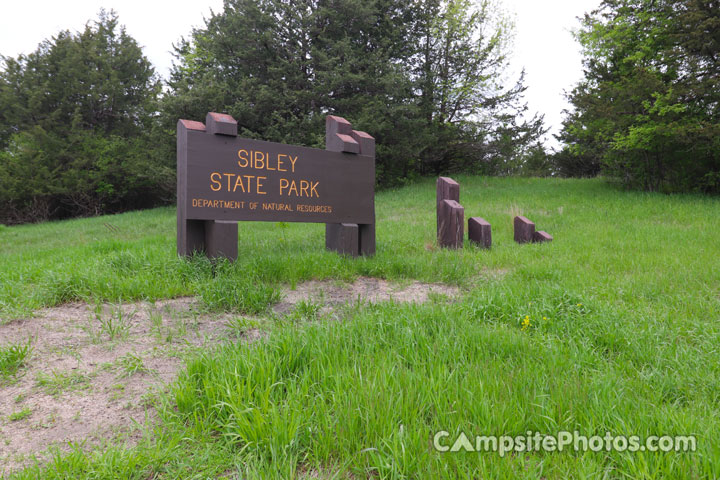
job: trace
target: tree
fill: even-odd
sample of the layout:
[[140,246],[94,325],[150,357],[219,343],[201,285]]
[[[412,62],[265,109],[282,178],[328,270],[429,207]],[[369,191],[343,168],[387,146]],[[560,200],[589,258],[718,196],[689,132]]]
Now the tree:
[[3,65],[0,74],[0,219],[6,223],[41,220],[72,215],[86,215],[152,205],[161,199],[163,190],[172,184],[172,171],[166,166],[156,166],[148,155],[148,133],[152,126],[159,86],[152,67],[133,38],[119,25],[116,13],[101,11],[98,21],[87,24],[83,32],[75,34],[65,31],[41,43],[35,52],[15,58],[2,57]]
[[483,173],[504,175],[515,173],[522,165],[531,145],[545,132],[542,117],[536,116],[527,121],[518,121],[527,108],[522,101],[524,72],[512,88],[505,87],[508,58],[512,27],[497,4],[486,0],[479,2],[475,8],[469,0],[449,0],[445,2],[425,1],[417,72],[422,114],[432,139],[423,153],[423,173],[436,175],[448,170],[472,170]]
[[162,101],[163,129],[168,156],[172,154],[174,125],[178,118],[204,118],[206,111],[223,110],[237,118],[240,131],[243,136],[322,147],[324,136],[324,116],[331,113],[347,117],[356,127],[372,133],[377,139],[377,174],[380,185],[392,185],[420,175],[482,163],[480,144],[498,139],[497,128],[511,126],[502,115],[518,103],[523,86],[503,90],[500,77],[507,63],[505,52],[508,24],[494,13],[493,6],[485,1],[477,11],[465,0],[305,0],[296,3],[280,0],[227,0],[223,11],[210,17],[204,26],[176,46],[177,62],[170,77],[170,90]]
[[720,193],[720,66],[718,57],[720,44],[720,2],[696,0],[605,0],[597,10],[585,16],[578,38],[584,51],[585,78],[569,95],[574,108],[566,117],[560,139],[568,144],[563,159],[567,164],[579,163],[589,167],[600,166],[604,172],[631,187],[654,191],[675,191],[698,190]]

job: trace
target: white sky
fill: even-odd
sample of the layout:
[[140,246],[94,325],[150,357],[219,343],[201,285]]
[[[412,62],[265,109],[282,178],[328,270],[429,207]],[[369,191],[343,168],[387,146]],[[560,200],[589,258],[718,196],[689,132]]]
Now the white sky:
[[[222,10],[222,0],[191,1],[187,0],[75,0],[68,2],[53,0],[0,0],[0,55],[12,56],[33,51],[38,43],[64,29],[80,31],[88,20],[95,19],[101,7],[115,10],[128,31],[144,48],[145,54],[153,63],[160,74],[166,77],[172,62],[172,45],[182,36],[189,36],[192,27],[203,26],[203,17],[209,16],[211,9],[216,12]],[[502,0],[508,11],[515,13],[516,33],[513,66],[518,73],[523,66],[526,70],[527,99],[531,110],[545,114],[546,125],[552,128],[551,133],[557,133],[562,118],[561,111],[568,106],[562,92],[569,90],[582,76],[579,48],[569,32],[578,26],[577,17],[597,6],[601,0]],[[550,136],[547,146],[553,146],[557,143]]]

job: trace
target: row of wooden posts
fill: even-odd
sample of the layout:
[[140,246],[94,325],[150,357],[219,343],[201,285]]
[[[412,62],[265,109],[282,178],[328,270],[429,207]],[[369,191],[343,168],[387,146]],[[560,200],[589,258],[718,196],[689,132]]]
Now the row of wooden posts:
[[[462,248],[464,237],[464,207],[459,203],[460,185],[452,179],[447,177],[439,177],[437,181],[437,237],[439,246],[445,248]],[[535,224],[524,216],[515,216],[514,221],[514,240],[519,243],[538,243],[552,241],[553,237],[544,231],[535,231]],[[471,217],[468,221],[468,232],[469,240],[484,248],[490,248],[492,244],[491,224],[481,217]]]

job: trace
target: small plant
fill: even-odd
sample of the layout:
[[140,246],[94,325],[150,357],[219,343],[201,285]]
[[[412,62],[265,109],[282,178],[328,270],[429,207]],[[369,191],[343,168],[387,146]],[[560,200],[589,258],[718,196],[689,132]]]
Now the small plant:
[[87,388],[90,379],[88,375],[80,372],[63,372],[53,371],[50,375],[43,372],[39,373],[36,378],[37,385],[43,388],[47,394],[55,396],[67,390],[71,390]]
[[0,378],[12,376],[16,374],[19,369],[25,365],[32,351],[32,347],[29,340],[25,343],[21,343],[11,344],[0,347]]
[[287,242],[286,235],[286,230],[287,230],[289,226],[287,222],[279,222],[275,225],[280,229],[281,233],[281,241],[284,246]]
[[164,323],[162,313],[153,306],[148,309],[148,317],[151,323],[151,330],[156,339],[160,340],[167,336],[163,334],[164,328]]
[[122,371],[122,376],[129,377],[137,373],[145,373],[149,371],[145,366],[142,359],[139,356],[132,353],[129,353],[118,359],[118,364]]
[[259,323],[257,320],[241,317],[233,317],[227,321],[225,325],[227,328],[229,334],[237,338],[241,337],[248,331],[259,327]]
[[139,405],[148,408],[157,405],[159,401],[157,393],[153,391],[148,391],[142,395],[139,401]]
[[27,418],[32,414],[32,410],[28,407],[26,407],[21,410],[20,411],[11,413],[8,417],[8,420],[12,422],[19,421],[23,420]]
[[296,304],[290,316],[294,320],[302,320],[313,321],[318,319],[322,308],[322,304],[313,302],[309,300],[303,299]]
[[152,327],[154,330],[158,330],[162,328],[163,324],[163,318],[161,312],[154,308],[148,309],[148,316],[151,322]]
[[109,341],[124,340],[129,336],[131,325],[131,320],[136,314],[135,310],[127,315],[122,309],[122,305],[119,304],[111,306],[109,313],[105,314],[102,304],[97,304],[94,308],[91,320],[89,326],[85,329],[94,343],[100,343],[105,335]]

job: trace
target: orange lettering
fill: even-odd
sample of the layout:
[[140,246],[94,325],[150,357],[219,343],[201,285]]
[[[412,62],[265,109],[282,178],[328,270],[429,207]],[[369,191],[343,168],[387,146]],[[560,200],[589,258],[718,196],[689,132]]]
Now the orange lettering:
[[239,174],[236,179],[235,185],[233,189],[233,193],[234,192],[236,191],[238,186],[240,186],[241,191],[244,193],[246,193],[245,187],[242,181],[242,178]]
[[243,163],[240,161],[237,162],[239,167],[244,168],[248,166],[248,152],[243,149],[238,151],[238,157],[242,160],[245,162]]
[[263,169],[265,168],[264,153],[259,151],[255,151],[254,154],[254,168],[257,169]]
[[[222,177],[220,173],[218,172],[214,172],[210,174],[211,184],[211,189],[214,191],[219,191],[222,187],[221,181],[220,180]],[[216,184],[217,186],[214,185]]]

